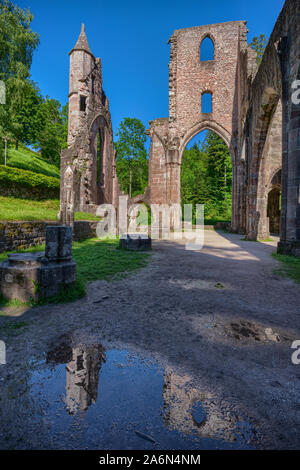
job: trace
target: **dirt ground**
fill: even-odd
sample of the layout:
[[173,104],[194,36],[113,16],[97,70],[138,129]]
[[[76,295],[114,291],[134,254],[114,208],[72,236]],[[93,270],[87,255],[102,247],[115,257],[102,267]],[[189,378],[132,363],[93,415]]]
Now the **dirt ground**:
[[[188,377],[194,389],[201,390],[206,397],[210,397],[210,407],[223,411],[228,416],[242,416],[252,429],[247,442],[252,448],[277,449],[300,449],[300,365],[293,365],[291,343],[300,338],[300,286],[274,273],[279,264],[270,256],[276,246],[275,242],[263,243],[245,242],[240,235],[206,231],[204,249],[197,251],[186,251],[183,242],[154,241],[151,259],[147,267],[121,280],[109,282],[103,281],[94,282],[88,287],[88,297],[71,304],[41,307],[27,310],[18,316],[0,317],[0,339],[7,343],[7,364],[0,366],[1,395],[0,410],[6,405],[6,413],[10,413],[13,427],[15,409],[8,410],[9,392],[18,393],[18,380],[29,361],[37,361],[56,343],[61,335],[71,332],[83,341],[96,340],[107,348],[121,348],[143,355],[150,355],[168,371],[172,371],[173,376]],[[24,326],[15,329],[7,325],[12,322],[24,322]],[[208,432],[212,433],[217,420],[212,420]]]

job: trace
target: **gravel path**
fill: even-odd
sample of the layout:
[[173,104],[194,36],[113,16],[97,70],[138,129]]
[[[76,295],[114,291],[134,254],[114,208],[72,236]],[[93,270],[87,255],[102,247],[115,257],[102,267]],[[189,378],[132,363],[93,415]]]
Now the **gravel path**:
[[[291,364],[292,341],[300,338],[300,286],[275,274],[277,263],[270,255],[275,249],[275,243],[254,243],[242,241],[242,236],[205,231],[205,248],[199,252],[186,251],[183,243],[162,241],[154,243],[151,260],[146,268],[119,281],[96,281],[89,286],[87,298],[70,304],[30,309],[18,317],[0,317],[0,338],[7,344],[7,366],[0,366],[1,394],[0,411],[5,410],[7,423],[11,417],[15,424],[15,408],[8,406],[11,392],[15,401],[20,385],[20,377],[26,373],[29,361],[33,363],[40,361],[48,350],[57,344],[61,335],[71,333],[78,341],[102,343],[106,348],[122,348],[140,355],[150,355],[175,377],[187,377],[193,389],[200,390],[216,418],[208,426],[211,434],[221,426],[216,422],[242,416],[252,429],[247,443],[255,448],[300,448],[300,366]],[[15,329],[8,326],[12,322],[25,322],[25,326]],[[187,394],[182,400],[188,400]]]

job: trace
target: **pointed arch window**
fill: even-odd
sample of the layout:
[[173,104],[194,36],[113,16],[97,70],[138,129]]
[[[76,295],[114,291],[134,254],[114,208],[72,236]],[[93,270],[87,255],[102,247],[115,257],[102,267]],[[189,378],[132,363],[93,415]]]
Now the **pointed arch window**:
[[214,59],[214,43],[210,37],[208,36],[206,36],[202,41],[200,47],[200,62],[211,61],[215,60]]

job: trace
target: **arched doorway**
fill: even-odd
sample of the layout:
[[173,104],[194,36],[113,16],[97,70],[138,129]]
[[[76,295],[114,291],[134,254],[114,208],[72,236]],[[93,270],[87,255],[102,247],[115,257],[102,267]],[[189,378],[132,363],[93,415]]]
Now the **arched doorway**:
[[281,204],[281,170],[278,170],[271,180],[271,188],[268,194],[267,212],[267,216],[269,220],[269,230],[270,234],[279,235],[280,233]]
[[213,224],[219,221],[230,222],[232,209],[232,165],[231,156],[228,146],[225,142],[218,134],[211,130],[206,129],[199,132],[188,142],[182,154],[181,163],[181,204],[193,204],[193,216],[195,216],[195,210],[196,204],[204,204],[205,220],[207,224]]
[[106,175],[107,161],[109,157],[109,147],[108,126],[104,116],[98,116],[94,121],[91,127],[90,151],[93,156],[92,162],[93,170],[92,172],[93,176],[93,204],[99,204],[106,203],[105,191],[107,174]]

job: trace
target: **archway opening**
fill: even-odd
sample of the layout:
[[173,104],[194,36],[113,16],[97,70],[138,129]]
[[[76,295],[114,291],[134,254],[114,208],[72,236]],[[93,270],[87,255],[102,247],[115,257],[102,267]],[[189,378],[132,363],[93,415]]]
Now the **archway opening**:
[[103,150],[101,134],[101,130],[99,128],[97,135],[97,185],[103,185]]
[[275,187],[268,193],[268,197],[267,216],[269,219],[269,228],[270,234],[279,235],[280,233],[280,228],[281,206],[281,188]]
[[212,40],[209,36],[206,36],[202,41],[200,47],[200,60],[201,62],[210,61],[214,60],[214,44]]
[[267,215],[269,222],[269,230],[270,234],[277,235],[281,234],[280,233],[281,209],[281,194],[282,188],[281,183],[282,171],[278,170],[273,176],[270,185],[270,189],[268,194],[267,211]]
[[108,134],[108,127],[106,121],[103,116],[98,116],[94,121],[91,127],[90,148],[91,153],[93,156],[93,167],[90,175],[90,179],[86,183],[82,191],[87,191],[87,186],[89,186],[91,204],[101,204],[106,202],[105,190],[107,162],[109,157]]
[[213,131],[204,130],[200,132],[189,141],[183,152],[181,168],[181,198],[182,206],[189,204],[193,204],[193,220],[195,223],[196,204],[204,204],[205,222],[208,225],[213,225],[217,222],[231,222],[232,200],[232,169],[231,156],[227,145],[223,139]]

